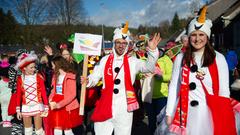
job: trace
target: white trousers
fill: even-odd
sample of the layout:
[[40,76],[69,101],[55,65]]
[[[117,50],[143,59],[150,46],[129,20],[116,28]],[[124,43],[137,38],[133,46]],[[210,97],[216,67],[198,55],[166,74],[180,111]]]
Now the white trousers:
[[129,113],[127,112],[123,114],[120,114],[114,117],[103,122],[95,122],[94,124],[94,128],[96,135],[112,135],[113,130],[114,131],[114,135],[131,135],[132,123],[133,117],[133,113],[131,112]]
[[[2,120],[5,121],[11,121],[13,117],[8,115],[8,106],[10,101],[11,95],[11,93],[6,93],[5,91],[5,94],[0,95],[0,103],[2,112],[1,116],[2,114]],[[3,91],[2,93],[4,93]]]

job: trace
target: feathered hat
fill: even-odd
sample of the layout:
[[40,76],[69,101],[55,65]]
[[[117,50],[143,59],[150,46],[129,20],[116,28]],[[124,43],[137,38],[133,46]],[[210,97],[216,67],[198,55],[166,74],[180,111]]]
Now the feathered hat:
[[2,60],[0,63],[0,68],[5,68],[10,66],[10,65],[8,61],[9,60]]
[[200,15],[192,20],[189,25],[188,30],[188,35],[189,35],[193,32],[197,30],[199,30],[205,33],[206,33],[206,35],[210,38],[211,33],[212,21],[206,18],[207,6],[204,6],[201,11]]
[[56,46],[57,49],[60,50],[64,49],[68,49],[68,45],[64,43],[57,43]]
[[146,44],[149,39],[149,35],[147,34],[140,34],[139,33],[138,38],[136,42],[135,46],[139,48],[140,47],[146,46]]
[[19,56],[15,67],[13,67],[17,70],[18,69],[22,70],[23,68],[31,63],[35,62],[38,58],[36,54],[35,55],[34,51],[29,52],[31,53],[23,53]]
[[129,26],[128,21],[126,21],[125,26],[124,24],[122,28],[116,28],[114,31],[113,41],[115,41],[117,39],[123,39],[127,41],[128,43],[130,40],[130,33],[128,29],[128,24]]
[[15,57],[17,58],[23,53],[27,53],[27,50],[25,49],[21,49],[17,50]]

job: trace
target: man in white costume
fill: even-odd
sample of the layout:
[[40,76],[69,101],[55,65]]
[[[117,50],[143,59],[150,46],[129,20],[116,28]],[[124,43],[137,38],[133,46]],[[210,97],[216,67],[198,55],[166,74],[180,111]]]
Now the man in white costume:
[[132,123],[133,115],[133,111],[139,108],[139,105],[136,99],[136,95],[134,91],[133,84],[135,80],[135,76],[140,72],[153,72],[158,56],[158,51],[157,46],[161,40],[160,34],[155,34],[152,40],[148,44],[148,57],[147,61],[141,60],[127,54],[129,42],[130,42],[130,33],[128,30],[128,21],[123,28],[116,28],[114,32],[113,41],[113,53],[102,58],[99,64],[95,66],[93,73],[88,76],[88,79],[81,78],[82,82],[87,81],[87,87],[94,87],[102,77],[103,83],[103,88],[101,91],[101,97],[97,103],[96,102],[96,107],[91,118],[94,122],[94,128],[96,135],[112,135],[113,130],[115,135],[131,135]]

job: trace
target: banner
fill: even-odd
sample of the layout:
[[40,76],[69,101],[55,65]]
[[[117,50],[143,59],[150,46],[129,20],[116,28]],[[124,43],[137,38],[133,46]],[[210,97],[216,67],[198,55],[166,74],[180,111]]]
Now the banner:
[[75,33],[74,42],[73,53],[83,54],[92,55],[96,55],[100,56],[101,55],[102,39],[102,35],[86,34],[79,33]]

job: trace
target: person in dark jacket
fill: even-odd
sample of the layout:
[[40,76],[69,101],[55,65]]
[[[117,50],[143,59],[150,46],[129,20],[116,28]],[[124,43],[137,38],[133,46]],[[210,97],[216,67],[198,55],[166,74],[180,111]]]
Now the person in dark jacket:
[[233,48],[230,48],[227,53],[226,56],[226,60],[228,65],[229,71],[229,85],[231,85],[233,83],[234,79],[234,70],[235,70],[238,63],[238,58],[236,53]]

